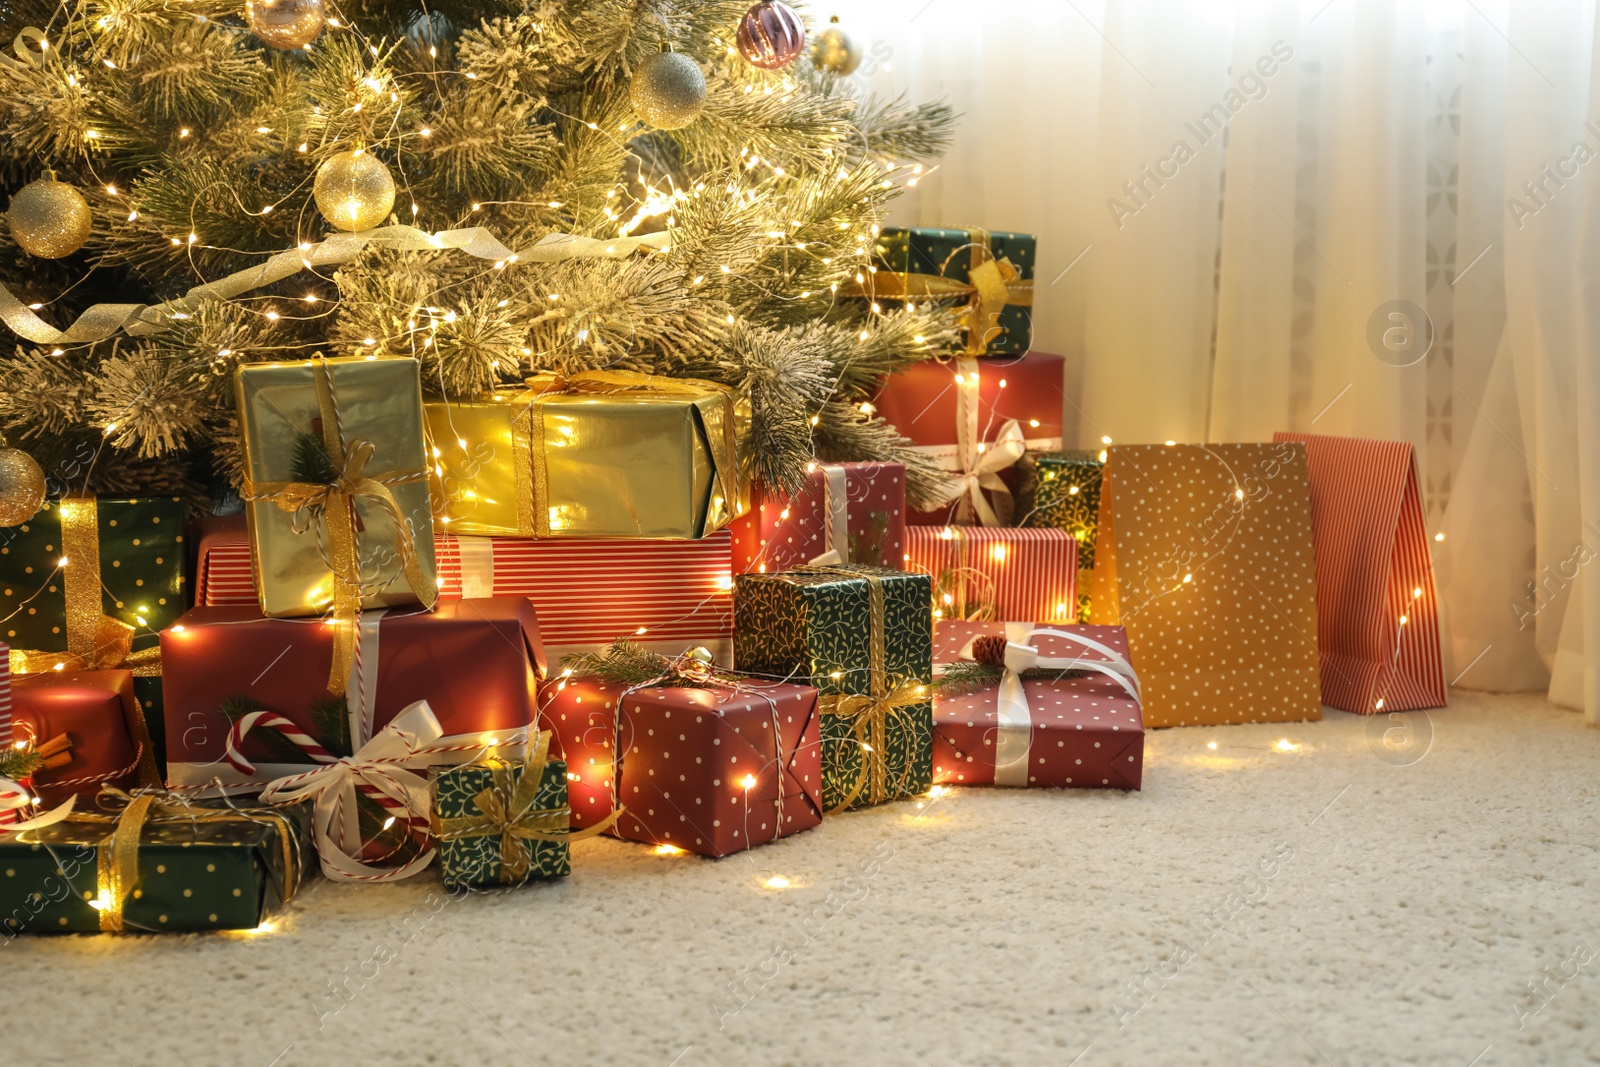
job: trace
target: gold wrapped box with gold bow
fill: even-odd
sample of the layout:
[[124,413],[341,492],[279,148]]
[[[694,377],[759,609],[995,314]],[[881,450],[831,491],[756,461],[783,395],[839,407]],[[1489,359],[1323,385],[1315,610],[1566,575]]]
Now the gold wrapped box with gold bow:
[[20,832],[0,833],[0,866],[9,877],[0,878],[0,923],[9,934],[76,932],[180,932],[258,929],[272,912],[292,897],[301,880],[309,846],[310,804],[281,808],[231,807],[158,790],[121,791],[107,787],[94,805],[82,803],[63,820]]
[[546,373],[530,378],[525,387],[471,400],[426,403],[431,441],[436,515],[449,533],[547,538],[649,538],[695,540],[716,532],[747,509],[748,492],[739,470],[732,394],[716,383],[619,371],[589,371],[567,376]]
[[879,233],[872,266],[855,293],[875,300],[954,301],[964,304],[963,323],[967,333],[966,356],[1013,355],[1028,353],[1032,342],[1033,276],[1037,242],[1033,235],[971,228],[888,228]]
[[263,613],[273,618],[329,614],[352,640],[339,642],[332,677],[335,694],[342,691],[359,610],[419,603],[430,608],[437,598],[437,575],[428,488],[419,368],[415,359],[316,358],[304,362],[250,364],[239,368],[236,385],[245,460],[244,487],[257,591]]

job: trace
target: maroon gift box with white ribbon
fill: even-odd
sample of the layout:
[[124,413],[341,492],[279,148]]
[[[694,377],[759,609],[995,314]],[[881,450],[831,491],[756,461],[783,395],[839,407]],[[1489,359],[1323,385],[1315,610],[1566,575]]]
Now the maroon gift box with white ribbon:
[[803,488],[789,498],[755,487],[750,512],[731,523],[734,570],[738,573],[783,571],[814,563],[855,563],[901,568],[903,562],[906,514],[904,465],[885,461],[814,465]]
[[[570,652],[600,648],[626,636],[673,655],[690,645],[703,645],[722,656],[731,645],[731,534],[726,530],[697,541],[622,540],[544,540],[434,535],[440,593],[445,599],[524,596],[535,604],[544,643],[553,661]],[[242,523],[211,519],[201,540],[196,590],[197,603],[204,606],[256,605],[249,546]]]
[[1050,528],[990,528],[978,526],[910,526],[906,532],[905,570],[931,574],[935,583],[935,619],[983,617],[1005,621],[1038,620],[1073,621],[1076,612],[1077,540],[1067,531]]
[[[974,639],[986,636],[1007,641],[1007,673],[1002,683],[960,696],[937,696],[934,703],[933,781],[940,784],[1141,789],[1144,731],[1136,680],[1131,673],[1125,630],[1117,626],[1041,625],[1026,623],[938,622],[935,627],[934,660],[937,668],[970,656]],[[1037,667],[1059,669],[1068,661],[1077,665],[1072,673],[1056,678],[1024,679],[1021,673],[1036,663]]]

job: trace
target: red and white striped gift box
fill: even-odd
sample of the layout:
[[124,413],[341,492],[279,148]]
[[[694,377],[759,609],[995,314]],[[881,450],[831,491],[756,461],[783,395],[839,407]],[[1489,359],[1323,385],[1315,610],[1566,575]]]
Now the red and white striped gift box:
[[993,606],[993,613],[983,615],[998,621],[1072,623],[1076,614],[1077,540],[1066,530],[1039,528],[989,528],[978,526],[907,526],[905,568],[933,576],[936,590],[936,617],[972,617],[983,607]]
[[[725,530],[697,541],[521,539],[434,535],[441,596],[450,597],[524,596],[535,604],[544,643],[554,659],[570,651],[606,645],[620,637],[633,637],[662,651],[681,652],[686,644],[704,645],[724,656],[732,638],[731,534]],[[211,531],[202,542],[196,597],[205,607],[256,604],[249,543],[241,531],[226,536],[220,527]]]
[[1436,590],[1424,523],[1413,447],[1409,443],[1278,432],[1274,440],[1305,443],[1308,461],[1323,703],[1358,714],[1440,707],[1446,704]]
[[[10,673],[9,668],[9,647],[0,641],[0,750],[9,749],[13,743]],[[17,809],[2,808],[0,812],[0,825],[7,825],[17,822],[21,816]]]

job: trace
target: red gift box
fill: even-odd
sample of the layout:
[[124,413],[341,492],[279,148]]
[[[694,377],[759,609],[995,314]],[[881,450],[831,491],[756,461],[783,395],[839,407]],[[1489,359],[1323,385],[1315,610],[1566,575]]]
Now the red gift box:
[[931,575],[935,583],[935,619],[990,618],[1002,621],[1035,620],[1072,621],[1076,616],[1077,540],[1067,531],[1051,528],[990,528],[974,526],[914,527],[908,528],[905,569]]
[[[442,602],[433,612],[407,608],[362,612],[359,625],[358,652],[345,695],[352,749],[358,748],[412,703],[426,699],[448,738],[475,737],[487,745],[502,741],[533,723],[545,661],[537,616],[527,599],[505,597]],[[241,696],[285,717],[314,739],[323,732],[314,721],[313,707],[333,699],[326,686],[334,648],[334,630],[322,620],[267,619],[254,607],[198,607],[162,633],[169,783],[176,787],[265,781],[306,770],[304,763],[284,763],[252,735],[244,753],[257,767],[247,778],[223,759],[231,723],[222,709],[224,701]]]
[[[817,825],[822,818],[820,722],[816,689],[784,684],[745,688],[644,688],[620,700],[622,688],[580,677],[546,689],[539,728],[551,730],[568,768],[571,823],[576,829],[592,825],[610,815],[619,797],[625,812],[611,832],[626,839],[676,847],[714,857],[726,856]],[[613,792],[613,751],[625,753]]]
[[[600,647],[630,635],[673,655],[689,645],[705,645],[717,653],[731,644],[731,533],[723,531],[697,541],[599,540],[544,540],[434,535],[441,598],[526,597],[535,605],[544,642],[553,656]],[[256,605],[249,546],[242,521],[233,517],[207,520],[199,551],[196,603],[209,606]]]
[[[1038,680],[1015,678],[1016,688],[998,685],[960,696],[936,696],[934,704],[933,781],[944,784],[1141,789],[1144,735],[1140,705],[1116,680],[1099,673],[1076,673],[1064,677]],[[998,636],[1036,648],[1041,658],[1115,663],[1118,656],[1125,667],[1129,648],[1123,627],[1075,625],[1039,626],[1029,623],[937,622],[935,629],[935,664],[956,662],[975,637]],[[1091,640],[1115,653],[1115,657],[1052,634],[1058,630]]]
[[15,737],[43,744],[63,735],[68,739],[70,760],[63,765],[35,770],[30,781],[45,808],[57,806],[71,796],[93,798],[104,784],[124,789],[161,785],[155,754],[140,706],[135,696],[132,672],[125,670],[55,671],[11,678],[11,731]]
[[787,499],[755,487],[750,511],[731,525],[734,570],[738,573],[783,571],[812,563],[832,551],[839,554],[829,562],[870,564],[901,568],[904,554],[905,520],[905,473],[902,463],[863,462],[816,465],[802,491]]
[[916,363],[886,379],[873,402],[878,414],[951,472],[949,504],[931,510],[907,512],[911,525],[979,521],[972,495],[976,487],[1004,525],[1012,488],[1010,467],[1027,451],[1060,451],[1065,396],[1063,357],[1032,351],[1022,356]]

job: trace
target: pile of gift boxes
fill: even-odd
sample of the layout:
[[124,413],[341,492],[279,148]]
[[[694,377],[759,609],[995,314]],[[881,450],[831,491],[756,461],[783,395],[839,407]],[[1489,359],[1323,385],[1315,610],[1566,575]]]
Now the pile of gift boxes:
[[[1166,662],[1164,587],[1136,605],[1125,579],[1159,563],[1128,541],[1116,576],[1092,565],[1120,455],[1062,450],[1062,359],[1028,350],[1033,239],[965,230],[884,231],[870,298],[968,300],[966,353],[891,376],[871,403],[947,473],[933,510],[908,509],[904,467],[895,463],[817,464],[802,492],[784,497],[742,481],[733,397],[721,386],[621,372],[537,376],[522,387],[463,403],[423,400],[415,360],[339,358],[243,366],[236,381],[247,471],[239,513],[195,519],[180,499],[64,498],[0,537],[0,636],[9,643],[12,678],[0,682],[0,737],[30,759],[24,778],[0,781],[0,925],[12,932],[255,928],[313,869],[343,881],[389,881],[436,868],[449,889],[509,886],[568,873],[572,840],[597,833],[716,858],[778,840],[845,812],[955,784],[1140,789],[1145,726],[1187,722],[1172,689],[1194,679]],[[1259,474],[1291,525],[1273,608],[1315,630],[1305,443],[1237,447],[1229,476],[1272,451],[1277,469]],[[1316,647],[1272,668],[1277,703],[1202,717],[1210,722],[1317,717]],[[1140,459],[1177,489],[1199,478],[1183,448]],[[1212,555],[1233,551],[1260,532],[1239,521]],[[585,671],[610,650],[634,672]],[[1221,684],[1206,707],[1238,697]],[[1152,723],[1152,688],[1167,702]],[[1202,586],[1173,572],[1180,592]]]

